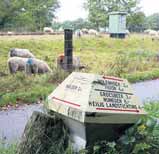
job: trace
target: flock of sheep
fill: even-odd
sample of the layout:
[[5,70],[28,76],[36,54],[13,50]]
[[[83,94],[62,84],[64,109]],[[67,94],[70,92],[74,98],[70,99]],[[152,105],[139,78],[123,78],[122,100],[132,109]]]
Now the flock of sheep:
[[9,53],[8,66],[9,70],[11,74],[16,73],[18,71],[25,71],[25,73],[30,74],[34,74],[52,72],[51,68],[49,67],[47,63],[39,59],[35,58],[35,56],[27,49],[23,49],[13,48],[15,49],[11,49]]
[[[84,28],[83,29],[79,29],[75,31],[75,35],[77,36],[81,36],[85,34],[94,35],[98,35],[99,34],[97,30],[92,29],[88,29]],[[43,32],[48,33],[52,33],[55,31],[50,27],[44,27],[43,30]],[[57,31],[60,32],[64,32],[64,29],[61,28]]]
[[144,31],[144,33],[150,35],[150,36],[159,37],[159,31],[157,31],[150,29],[148,29]]

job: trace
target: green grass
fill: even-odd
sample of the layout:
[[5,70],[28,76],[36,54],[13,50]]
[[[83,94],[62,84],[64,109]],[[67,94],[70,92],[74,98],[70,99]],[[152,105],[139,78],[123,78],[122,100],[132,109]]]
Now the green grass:
[[4,146],[1,142],[0,145],[0,154],[16,154],[17,145],[15,144],[10,144],[6,146]]
[[[0,106],[3,106],[7,104],[14,104],[18,102],[26,103],[30,103],[35,102],[39,99],[44,98],[55,88],[57,84],[63,80],[67,75],[56,70],[56,60],[59,54],[63,53],[64,49],[64,43],[63,36],[49,36],[11,36],[7,37],[5,36],[0,38]],[[154,41],[149,37],[141,35],[133,35],[128,38],[123,40],[115,39],[111,39],[107,36],[97,37],[84,37],[80,39],[74,38],[74,55],[79,56],[81,60],[82,65],[86,66],[84,72],[97,73],[97,74],[110,75],[127,78],[131,82],[135,82],[143,80],[147,80],[157,78],[159,77],[159,61],[158,63],[156,57],[158,50],[158,45],[159,41]],[[9,49],[14,47],[21,48],[26,48],[32,51],[36,57],[41,59],[47,61],[51,68],[55,70],[52,75],[48,75],[34,76],[28,77],[20,73],[14,76],[8,75],[7,62]]]

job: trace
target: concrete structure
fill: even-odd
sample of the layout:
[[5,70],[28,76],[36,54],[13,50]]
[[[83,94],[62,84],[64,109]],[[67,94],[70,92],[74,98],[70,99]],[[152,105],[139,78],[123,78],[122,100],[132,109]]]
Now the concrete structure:
[[75,148],[78,152],[78,150],[92,144],[93,143],[100,140],[104,140],[111,141],[119,138],[125,129],[129,127],[133,124],[142,116],[146,114],[143,109],[139,100],[135,97],[129,84],[127,80],[111,77],[99,75],[83,73],[78,73],[74,72],[69,76],[49,95],[48,100],[48,108],[58,113],[63,118],[71,133],[72,139],[75,144]]
[[113,12],[109,14],[109,29],[110,37],[115,38],[125,38],[126,34],[126,14],[128,13],[124,12]]

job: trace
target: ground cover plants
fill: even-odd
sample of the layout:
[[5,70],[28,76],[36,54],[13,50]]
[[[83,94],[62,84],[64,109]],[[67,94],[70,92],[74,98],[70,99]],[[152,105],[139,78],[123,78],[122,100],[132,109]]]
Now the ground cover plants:
[[[159,152],[159,125],[157,121],[158,118],[159,120],[159,103],[157,102],[149,102],[145,104],[145,110],[148,114],[147,116],[141,119],[133,126],[127,130],[125,132],[118,141],[111,142],[103,141],[95,143],[94,142],[94,146],[90,147],[86,147],[88,148],[86,149],[81,150],[78,154],[153,154],[158,154]],[[16,151],[18,147],[16,144],[7,144],[7,146],[2,142],[0,142],[0,153],[3,154],[16,154]],[[72,144],[70,143],[65,153],[63,154],[75,154],[72,147]],[[46,154],[62,154],[57,151],[52,153],[52,152]]]
[[[54,36],[49,36],[44,36],[4,36],[0,38],[0,106],[4,106],[10,104],[14,104],[18,102],[27,103],[31,103],[35,102],[40,99],[45,99],[46,97],[68,74],[64,72],[57,69],[57,62],[56,62],[58,55],[64,52],[64,40],[62,35]],[[73,48],[74,46],[74,55],[80,57],[82,65],[86,68],[81,72],[87,72],[100,74],[107,75],[111,75],[119,77],[127,78],[131,82],[137,82],[143,80],[155,79],[159,77],[158,45],[159,41],[157,40],[152,40],[152,38],[145,35],[132,35],[124,40],[116,39],[111,39],[106,35],[98,37],[92,36],[86,36],[79,38],[74,37]],[[7,66],[8,53],[10,49],[15,48],[26,48],[32,51],[35,56],[40,59],[45,60],[54,71],[54,74],[41,75],[25,76],[22,72],[15,75],[10,75],[8,71]]]

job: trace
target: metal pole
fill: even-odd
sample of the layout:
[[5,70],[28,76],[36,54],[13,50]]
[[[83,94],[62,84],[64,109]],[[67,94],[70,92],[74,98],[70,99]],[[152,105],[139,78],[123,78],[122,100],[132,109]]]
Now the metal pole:
[[64,63],[64,67],[65,67],[64,69],[68,70],[72,70],[73,56],[73,40],[72,42],[73,38],[73,31],[70,29],[65,29],[64,32],[65,33],[64,40],[65,40],[64,47],[64,56],[65,54]]

